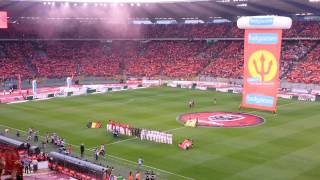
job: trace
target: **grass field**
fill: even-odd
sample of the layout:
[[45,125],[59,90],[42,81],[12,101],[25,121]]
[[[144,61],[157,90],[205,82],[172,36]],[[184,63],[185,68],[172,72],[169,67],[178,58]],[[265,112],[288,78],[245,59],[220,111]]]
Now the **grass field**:
[[[144,164],[169,172],[167,178],[171,180],[185,179],[210,180],[216,179],[220,180],[279,179],[283,180],[292,179],[298,180],[319,179],[320,175],[320,157],[319,153],[320,147],[320,107],[319,103],[293,101],[279,99],[278,112],[277,116],[267,112],[251,110],[244,111],[265,117],[266,122],[259,126],[243,128],[185,128],[175,120],[181,114],[190,112],[209,111],[237,111],[241,99],[240,95],[210,91],[204,91],[170,88],[151,88],[145,89],[75,97],[53,99],[46,101],[29,102],[22,104],[0,105],[0,118],[1,124],[20,129],[26,129],[31,126],[40,130],[40,134],[47,132],[56,132],[66,139],[68,143],[75,144],[84,143],[87,148],[91,148],[103,143],[107,145],[108,154],[135,162],[140,156],[144,158]],[[98,129],[88,129],[84,126],[90,120],[98,120],[103,121],[109,119],[129,123],[137,127],[171,131],[174,135],[174,145],[166,145],[132,139],[124,141],[125,137],[116,140],[110,135],[106,135],[104,128]],[[194,150],[182,151],[177,147],[177,143],[187,137],[193,139],[195,144]],[[196,101],[196,107],[192,109],[186,108],[186,102],[192,98]],[[218,101],[217,105],[212,104],[214,96]]]

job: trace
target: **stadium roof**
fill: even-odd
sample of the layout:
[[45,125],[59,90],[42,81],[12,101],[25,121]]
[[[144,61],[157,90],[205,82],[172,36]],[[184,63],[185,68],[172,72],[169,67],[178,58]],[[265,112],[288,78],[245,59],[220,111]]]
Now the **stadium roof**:
[[210,18],[223,18],[233,20],[239,16],[260,15],[283,15],[287,16],[304,15],[311,15],[320,16],[320,4],[319,0],[217,0],[199,1],[173,2],[171,1],[182,1],[180,0],[165,0],[168,2],[162,2],[144,3],[145,0],[118,0],[111,3],[113,0],[107,0],[108,3],[102,3],[102,0],[90,1],[86,3],[81,0],[68,0],[73,2],[66,3],[67,0],[60,2],[36,0],[9,0],[0,2],[0,10],[4,10],[8,11],[8,16],[13,18],[18,17],[102,17],[109,17],[113,13],[130,18],[147,18],[151,20],[159,18],[172,18],[178,20],[189,18],[198,18],[203,20],[207,20]]

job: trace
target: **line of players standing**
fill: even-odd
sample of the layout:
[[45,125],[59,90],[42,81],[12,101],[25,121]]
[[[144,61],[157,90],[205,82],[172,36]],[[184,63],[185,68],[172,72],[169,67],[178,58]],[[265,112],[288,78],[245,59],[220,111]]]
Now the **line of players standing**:
[[159,143],[172,144],[172,134],[167,133],[163,132],[156,131],[152,130],[143,129],[141,130],[140,139],[142,140],[146,140],[153,141]]
[[122,123],[118,123],[111,120],[109,120],[107,124],[107,132],[112,132],[115,137],[119,136],[120,134],[122,135],[131,136],[135,136],[141,139],[142,140],[155,141],[153,142],[168,144],[172,144],[173,139],[173,135],[168,133],[158,131],[132,127],[127,124]]

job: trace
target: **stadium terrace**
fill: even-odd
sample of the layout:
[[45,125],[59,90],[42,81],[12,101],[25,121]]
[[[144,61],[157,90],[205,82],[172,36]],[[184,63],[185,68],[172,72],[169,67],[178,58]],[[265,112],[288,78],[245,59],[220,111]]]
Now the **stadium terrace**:
[[319,143],[320,113],[320,2],[316,0],[238,0],[95,0],[91,1],[73,0],[8,0],[0,2],[0,179],[27,179],[136,180],[289,179],[319,179],[320,173]]

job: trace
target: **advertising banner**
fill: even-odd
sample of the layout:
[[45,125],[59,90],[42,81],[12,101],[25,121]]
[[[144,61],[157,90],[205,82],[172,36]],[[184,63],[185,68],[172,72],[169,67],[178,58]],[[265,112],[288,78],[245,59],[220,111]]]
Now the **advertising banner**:
[[277,95],[278,89],[280,85],[279,75],[280,63],[280,55],[282,35],[282,30],[257,30],[249,29],[245,31],[244,59],[244,84],[242,106],[243,107],[253,108],[265,110],[274,111],[276,110],[277,99]]
[[[252,108],[276,112],[278,89],[280,85],[279,73],[280,69],[280,56],[282,37],[282,28],[289,28],[291,25],[291,20],[284,17],[280,17],[266,16],[260,17],[246,17],[238,20],[238,27],[246,29],[245,31],[244,54],[244,65],[243,88],[243,95],[241,107],[248,108]],[[281,21],[289,27],[281,27]]]

